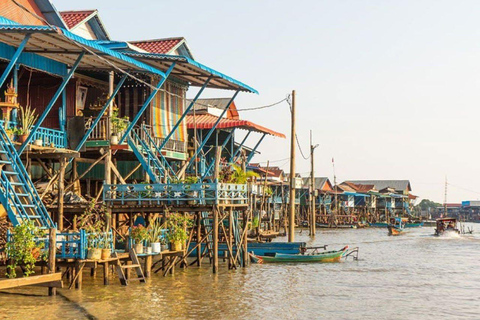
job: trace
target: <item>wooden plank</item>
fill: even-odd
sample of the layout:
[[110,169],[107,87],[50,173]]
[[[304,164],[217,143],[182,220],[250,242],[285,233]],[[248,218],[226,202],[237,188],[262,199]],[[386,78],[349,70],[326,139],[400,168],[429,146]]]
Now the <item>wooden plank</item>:
[[38,285],[36,284],[51,283],[61,281],[62,273],[53,273],[51,274],[47,274],[43,275],[33,276],[19,278],[0,280],[0,290],[2,290],[19,287],[25,286]]

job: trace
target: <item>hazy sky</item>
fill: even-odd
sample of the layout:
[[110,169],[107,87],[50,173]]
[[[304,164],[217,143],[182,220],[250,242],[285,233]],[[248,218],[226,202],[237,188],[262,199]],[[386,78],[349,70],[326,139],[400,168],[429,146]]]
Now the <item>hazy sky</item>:
[[[239,109],[269,104],[282,99],[294,88],[297,92],[297,118],[298,136],[305,153],[309,148],[309,129],[314,131],[314,142],[319,144],[315,161],[317,176],[333,176],[331,158],[335,158],[337,180],[356,179],[410,179],[415,195],[443,202],[445,174],[451,184],[448,193],[448,202],[480,198],[480,187],[476,181],[480,173],[479,125],[480,81],[480,1],[407,0],[349,1],[272,1],[192,1],[58,0],[53,2],[59,10],[80,9],[97,9],[112,38],[116,40],[134,40],[181,36],[186,38],[196,60],[259,89],[260,95],[241,93],[236,101]],[[290,129],[288,105],[284,103],[273,108],[241,113],[241,117],[288,134]],[[288,170],[289,143],[289,139],[266,138],[254,162],[270,160]],[[309,170],[309,162],[298,153],[296,171],[306,175]],[[209,92],[210,96],[230,96],[232,92]],[[249,140],[251,147],[256,142]]]

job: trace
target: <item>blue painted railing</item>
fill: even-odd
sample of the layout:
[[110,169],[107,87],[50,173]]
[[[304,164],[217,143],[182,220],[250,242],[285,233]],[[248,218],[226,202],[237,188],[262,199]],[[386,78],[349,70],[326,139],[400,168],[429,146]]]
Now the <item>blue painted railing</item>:
[[42,146],[50,146],[52,145],[57,148],[67,148],[67,139],[66,132],[54,129],[39,127],[33,136],[32,141],[38,140],[42,140]]
[[[11,119],[8,123],[8,128],[6,129],[15,128],[17,126],[17,122],[12,120]],[[3,127],[5,127],[5,120],[1,119],[0,120],[0,125]]]
[[177,184],[171,184],[130,184],[114,185],[104,184],[103,198],[106,204],[110,205],[119,204],[123,205],[128,204],[138,205],[153,204],[162,204],[166,202],[173,204],[207,204],[222,203],[243,204],[247,203],[247,184],[204,183],[186,184],[181,183]]

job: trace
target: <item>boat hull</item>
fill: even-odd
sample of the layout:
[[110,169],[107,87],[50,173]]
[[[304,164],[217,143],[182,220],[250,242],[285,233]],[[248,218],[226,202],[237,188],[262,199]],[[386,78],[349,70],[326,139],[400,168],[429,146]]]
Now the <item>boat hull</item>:
[[[252,251],[261,256],[266,255],[278,253],[291,254],[297,254],[301,252],[301,248],[306,246],[306,242],[295,242],[291,243],[285,242],[274,242],[256,243],[248,242],[248,251],[252,253]],[[195,257],[197,254],[197,249],[193,249],[196,247],[196,242],[192,242],[189,247],[190,257]],[[224,252],[228,252],[228,248],[226,243],[219,243],[219,255],[222,256]],[[237,249],[235,244],[233,247],[233,252],[235,255]],[[205,249],[205,243],[202,243],[202,253]]]
[[293,254],[280,254],[278,253],[273,256],[262,256],[251,254],[252,262],[257,263],[309,263],[314,262],[321,263],[340,262],[342,257],[346,254],[346,248],[343,249],[336,251],[330,251],[319,254],[311,255]]
[[393,236],[397,236],[403,234],[404,234],[404,229],[402,228],[398,228],[394,226],[388,226],[388,229],[389,235]]

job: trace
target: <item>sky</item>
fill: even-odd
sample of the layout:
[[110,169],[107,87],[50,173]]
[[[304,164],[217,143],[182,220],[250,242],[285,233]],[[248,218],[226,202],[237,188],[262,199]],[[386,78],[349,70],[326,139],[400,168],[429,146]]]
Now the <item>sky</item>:
[[[240,93],[235,102],[239,109],[268,105],[286,97],[292,90],[296,90],[297,132],[303,154],[309,155],[309,131],[313,130],[313,143],[319,145],[315,154],[315,176],[327,176],[333,181],[332,157],[334,158],[337,181],[360,179],[409,179],[415,195],[443,203],[445,178],[449,179],[447,202],[480,199],[480,188],[476,179],[480,173],[480,150],[478,146],[480,111],[480,40],[480,1],[409,0],[331,1],[307,0],[179,1],[145,0],[130,1],[120,0],[59,0],[53,2],[58,10],[99,9],[100,16],[113,40],[138,40],[182,36],[186,38],[196,60],[256,88],[260,94]],[[288,139],[266,137],[252,163],[269,161],[289,172],[290,114],[288,105],[284,102],[272,108],[241,112],[241,117],[286,134]],[[310,170],[310,160],[304,160],[297,147],[297,172],[307,176]],[[213,90],[205,93],[204,97],[230,97],[234,92]],[[254,146],[259,136],[247,139],[247,145]]]

